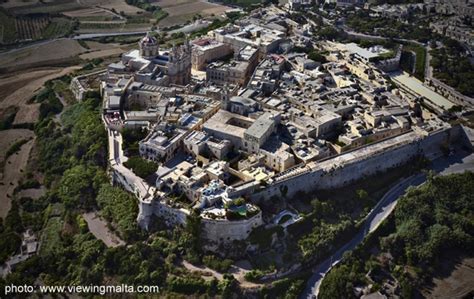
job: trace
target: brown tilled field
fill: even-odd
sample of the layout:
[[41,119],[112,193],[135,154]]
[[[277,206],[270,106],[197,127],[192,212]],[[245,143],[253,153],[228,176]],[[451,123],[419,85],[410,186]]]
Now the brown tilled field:
[[[3,209],[0,209],[0,217],[4,218],[7,214],[11,206],[10,200],[14,189],[18,184],[18,182],[22,176],[26,166],[30,152],[34,142],[34,135],[33,131],[25,129],[9,129],[11,130],[0,131],[0,161],[2,164],[0,176],[0,205]],[[9,148],[16,142],[20,140],[27,140],[31,139],[30,141],[23,145],[19,151],[9,157],[5,161],[5,155]]]
[[91,19],[102,19],[113,18],[115,15],[111,13],[111,12],[107,10],[102,8],[98,8],[94,7],[95,8],[87,8],[64,12],[63,14],[69,17],[73,18],[86,19],[90,18]]
[[113,48],[111,49],[106,49],[80,55],[80,58],[85,60],[89,60],[91,59],[107,57],[112,56],[118,56],[126,51],[120,48]]
[[85,7],[102,7],[108,9],[113,9],[118,12],[124,12],[124,14],[129,15],[135,15],[139,13],[144,13],[144,10],[141,9],[137,7],[129,5],[124,1],[126,0],[80,0],[80,3]]
[[102,8],[109,10],[115,9],[118,13],[123,12],[127,15],[133,16],[144,12],[143,10],[137,7],[129,5],[123,0],[50,0],[52,1],[45,0],[41,1],[35,0],[10,0],[7,2],[1,3],[0,6],[6,9],[15,15],[20,15],[38,13],[64,13],[73,17],[78,17],[74,14],[77,12],[83,16],[87,16],[87,12],[95,16],[96,10]]
[[168,14],[168,16],[159,22],[160,26],[164,26],[164,27],[182,24],[192,19],[195,15],[199,14],[204,17],[212,15],[219,15],[231,9],[230,7],[225,6],[217,4],[199,0],[179,0],[175,1],[169,0],[161,0],[154,3],[163,8]]
[[42,13],[60,13],[66,11],[74,10],[83,8],[79,1],[75,0],[56,0],[54,1],[30,2],[26,5],[10,7],[8,11],[16,15],[20,15]]
[[77,41],[68,39],[51,41],[47,43],[29,47],[9,52],[0,53],[0,61],[2,61],[1,68],[16,67],[20,67],[36,66],[39,64],[46,64],[50,61],[56,61],[70,59],[87,51]]

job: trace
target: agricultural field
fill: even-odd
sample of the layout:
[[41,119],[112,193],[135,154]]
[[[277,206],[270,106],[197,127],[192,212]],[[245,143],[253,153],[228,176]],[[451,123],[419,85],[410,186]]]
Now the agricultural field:
[[[219,16],[233,8],[227,6],[202,0],[79,0],[42,0],[38,2],[34,0],[10,0],[15,2],[5,6],[5,3],[0,4],[0,43],[9,45],[17,41],[24,41],[55,38],[67,36],[73,33],[95,33],[145,31],[156,25],[167,27],[186,24],[196,18],[202,18]],[[258,1],[256,0],[242,0],[246,1]]]
[[471,291],[472,293],[472,282],[474,278],[474,258],[465,258],[460,261],[458,257],[452,260],[448,259],[441,262],[441,273],[439,273],[438,277],[433,278],[432,285],[424,289],[422,293],[424,294],[426,298],[468,298]]
[[[38,2],[35,0],[12,0],[13,3],[8,2],[0,4],[0,43],[5,44],[10,44],[16,41],[47,39],[65,36],[71,34],[75,29],[79,29],[79,23],[82,29],[110,29],[115,30],[126,23],[138,23],[133,19],[136,17],[146,19],[145,24],[139,27],[143,28],[149,26],[149,19],[155,19],[152,14],[134,6],[129,5],[123,0],[42,0]],[[128,27],[138,27],[133,25]]]
[[50,21],[48,17],[43,16],[41,17],[23,17],[15,18],[15,22],[16,32],[19,40],[34,40],[38,39],[42,37],[43,30],[49,25]]
[[2,9],[0,9],[0,44],[5,44],[15,42],[16,36],[15,19],[11,17]]
[[74,31],[74,22],[70,19],[58,17],[59,18],[50,18],[47,14],[43,14],[32,16],[14,16],[2,9],[0,9],[0,44],[12,44],[16,42],[56,38],[66,36],[70,34]]
[[82,8],[82,6],[79,1],[73,0],[54,0],[52,1],[43,1],[35,3],[35,2],[30,3],[27,5],[12,7],[8,8],[9,12],[14,15],[26,15],[42,13],[51,13],[49,14],[61,13],[65,11],[74,10]]
[[2,65],[0,68],[0,74],[2,70],[6,71],[10,68],[27,68],[45,66],[60,62],[65,63],[73,63],[75,58],[79,55],[87,51],[77,41],[69,39],[65,39],[61,40],[56,40],[11,51],[10,52],[0,53],[0,61],[2,61]]
[[159,25],[163,27],[173,26],[183,24],[190,21],[197,15],[204,17],[208,17],[214,15],[221,15],[227,11],[232,10],[230,7],[214,3],[207,2],[202,0],[159,0],[152,3],[162,8],[168,15],[159,22]]
[[73,22],[68,19],[64,18],[54,18],[49,24],[44,31],[42,35],[43,40],[44,39],[48,39],[66,36],[72,34],[75,26]]
[[106,21],[110,20],[121,19],[122,18],[118,15],[110,11],[103,8],[95,7],[91,7],[93,8],[87,8],[71,11],[64,12],[63,14],[68,17],[72,18],[76,18],[80,21],[91,21],[95,20],[100,21]]
[[133,16],[138,14],[142,14],[145,12],[144,10],[126,3],[125,0],[80,0],[81,4],[85,7],[99,7],[114,11],[118,13],[122,13],[128,16]]

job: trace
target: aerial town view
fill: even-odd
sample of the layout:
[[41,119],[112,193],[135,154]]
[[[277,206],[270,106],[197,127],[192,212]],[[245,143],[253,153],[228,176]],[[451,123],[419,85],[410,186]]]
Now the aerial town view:
[[0,0],[0,287],[0,298],[96,298],[105,296],[123,298],[387,298],[474,298],[474,0]]

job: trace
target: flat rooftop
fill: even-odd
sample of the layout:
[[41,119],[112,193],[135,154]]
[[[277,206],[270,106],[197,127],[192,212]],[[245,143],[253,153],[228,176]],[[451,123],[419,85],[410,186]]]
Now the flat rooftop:
[[245,133],[248,135],[255,137],[259,139],[261,138],[271,129],[275,122],[275,120],[274,116],[270,113],[266,112],[261,116],[247,129]]
[[253,119],[229,112],[221,109],[213,116],[206,122],[204,123],[203,128],[215,131],[220,131],[230,135],[239,136],[237,137],[243,138],[244,134],[247,129],[246,127],[235,125],[239,122],[251,124],[255,121]]

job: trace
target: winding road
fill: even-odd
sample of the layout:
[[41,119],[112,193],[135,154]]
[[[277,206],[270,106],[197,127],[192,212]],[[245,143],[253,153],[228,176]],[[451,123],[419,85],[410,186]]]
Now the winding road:
[[419,175],[412,176],[403,180],[387,192],[366,218],[365,224],[361,228],[358,234],[354,238],[339,249],[332,256],[316,266],[313,270],[313,276],[308,281],[306,288],[300,297],[303,298],[308,298],[317,297],[320,285],[324,277],[332,267],[338,264],[342,260],[344,252],[352,250],[363,241],[368,234],[376,230],[381,223],[389,216],[394,209],[398,198],[411,186],[417,186],[421,184],[426,180],[426,176],[423,174],[417,174]]
[[[357,235],[350,241],[336,251],[332,256],[313,268],[313,274],[308,281],[304,291],[299,298],[317,298],[322,280],[329,271],[343,259],[344,252],[352,250],[363,241],[366,236],[377,229],[380,224],[391,214],[395,207],[399,198],[403,195],[410,186],[418,186],[422,184],[426,181],[426,174],[418,174],[413,176],[406,178],[390,189],[368,215],[364,224]],[[434,161],[432,169],[441,175],[446,175],[456,173],[462,173],[465,171],[474,171],[474,154],[459,153],[446,158],[444,157]]]

